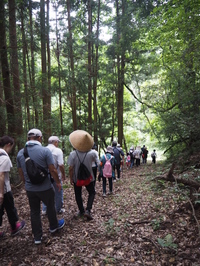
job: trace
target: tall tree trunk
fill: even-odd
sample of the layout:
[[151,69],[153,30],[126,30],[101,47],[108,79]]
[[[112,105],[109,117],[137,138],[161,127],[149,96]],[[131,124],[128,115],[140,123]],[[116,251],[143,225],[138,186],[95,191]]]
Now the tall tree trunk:
[[[125,58],[125,54],[123,42],[122,41],[120,45],[121,57],[121,61],[119,78],[119,84],[118,89],[119,87],[118,94],[118,144],[119,142],[122,147],[123,135],[123,105],[124,85],[124,76]],[[126,0],[122,0],[122,24],[123,26],[124,21],[125,11]],[[123,41],[124,41],[123,32],[123,27],[122,25],[120,28],[120,33],[122,40]]]
[[71,77],[72,83],[71,81],[72,95],[72,112],[73,126],[73,130],[76,130],[77,128],[77,120],[76,111],[77,113],[76,106],[76,88],[75,81],[74,66],[74,62],[73,47],[72,30],[71,24],[71,20],[70,11],[71,13],[70,4],[71,4],[70,0],[67,0],[67,4],[68,20],[69,38],[69,47],[70,57],[69,55],[70,60],[71,74],[72,75]]
[[50,124],[51,110],[49,104],[49,100],[50,94],[48,90],[47,70],[46,67],[46,36],[45,17],[45,4],[44,0],[40,0],[40,14],[41,38],[41,50],[42,70],[42,90],[43,110],[43,126],[44,136],[44,140],[46,143],[49,135],[50,137],[51,131],[51,126],[50,128],[51,122]]
[[47,52],[48,68],[48,95],[47,99],[48,105],[47,107],[48,111],[48,129],[49,137],[51,134],[51,63],[50,46],[49,33],[50,33],[49,16],[49,0],[47,0],[47,32]]
[[27,115],[27,119],[25,119],[25,123],[26,127],[27,130],[27,124],[29,129],[31,126],[30,112],[29,101],[28,83],[27,78],[27,65],[26,60],[27,50],[27,46],[25,33],[24,24],[23,7],[22,5],[21,8],[21,14],[20,12],[21,18],[21,30],[22,34],[23,52],[23,81],[24,85],[25,99],[25,106]]
[[2,75],[1,68],[2,70],[1,65],[1,60],[0,63],[0,136],[4,136],[6,134],[6,130],[5,115],[6,117],[5,109],[4,96],[3,89],[3,85],[1,79]]
[[15,11],[16,11],[15,0],[10,0],[8,1],[9,7],[9,34],[10,38],[11,56],[11,71],[13,83],[14,95],[14,106],[15,112],[17,115],[15,117],[15,129],[16,139],[15,141],[19,149],[20,148],[21,148],[23,144],[21,143],[20,145],[20,141],[23,133],[22,118],[21,96],[20,88],[19,69],[18,59],[17,44],[16,20],[16,18]]
[[94,67],[94,75],[93,92],[93,97],[94,97],[93,102],[93,106],[94,124],[94,141],[97,145],[98,144],[97,127],[97,85],[98,67],[98,58],[99,40],[99,30],[100,12],[100,4],[101,4],[100,0],[98,0],[98,7],[97,24],[96,39],[96,43],[95,47],[96,53]]
[[14,106],[12,93],[10,81],[10,73],[9,68],[7,55],[6,36],[5,31],[6,33],[5,22],[5,18],[4,1],[0,1],[0,37],[0,47],[1,65],[2,69],[3,87],[5,98],[6,108],[7,114],[7,118],[8,119],[4,118],[4,123],[7,124],[7,134],[12,136],[15,131],[14,114]]
[[92,64],[91,66],[92,62],[92,11],[91,0],[88,0],[88,130],[91,134],[92,128]]
[[36,128],[37,127],[39,126],[39,114],[37,106],[37,101],[35,96],[36,94],[35,77],[35,66],[34,45],[33,25],[32,12],[32,0],[29,0],[29,11],[30,27],[31,45],[31,71],[29,71],[30,81],[31,86],[31,90],[33,102],[34,111],[35,115],[33,121],[33,126],[34,124]]
[[116,24],[117,30],[117,86],[116,97],[117,103],[117,117],[118,125],[117,123],[118,129],[118,143],[119,141],[119,120],[120,112],[120,101],[119,97],[120,93],[120,75],[121,77],[120,70],[120,55],[119,51],[120,43],[120,21],[119,6],[119,2],[120,1],[116,0],[116,11],[117,19],[116,17],[117,22],[117,26]]

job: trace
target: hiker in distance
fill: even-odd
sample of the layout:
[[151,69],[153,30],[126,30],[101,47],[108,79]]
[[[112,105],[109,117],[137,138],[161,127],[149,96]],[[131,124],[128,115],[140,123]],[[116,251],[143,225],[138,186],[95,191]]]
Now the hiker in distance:
[[[113,154],[115,158],[115,167],[117,171],[117,180],[120,180],[120,172],[121,160],[122,162],[122,166],[123,168],[124,154],[124,153],[122,149],[117,147],[117,143],[118,142],[114,141],[112,143],[113,150]],[[114,182],[116,180],[114,176],[113,180],[114,178]]]
[[[94,143],[92,136],[87,132],[83,130],[76,130],[69,135],[69,139],[71,144],[75,150],[71,152],[68,158],[69,172],[70,182],[74,187],[75,197],[76,201],[79,211],[77,217],[85,216],[88,220],[92,220],[93,218],[91,214],[91,211],[95,196],[94,176],[92,169],[92,162],[96,162],[99,166],[99,162],[97,154],[92,148]],[[82,186],[86,187],[88,193],[88,197],[86,210],[83,205],[82,192]]]
[[[14,145],[14,139],[8,136],[3,136],[0,140],[0,226],[2,226],[2,219],[4,214],[4,210],[6,211],[9,223],[11,228],[10,229],[11,236],[18,234],[21,229],[25,226],[25,222],[23,221],[19,222],[19,220],[17,210],[14,204],[14,200],[11,189],[9,174],[12,164],[8,154],[10,153]],[[0,238],[4,236],[4,232],[0,232]]]
[[[54,165],[58,173],[59,179],[61,184],[61,188],[59,192],[59,189],[53,179],[52,182],[55,192],[55,206],[57,214],[62,214],[66,210],[62,208],[63,204],[63,183],[62,183],[65,179],[65,170],[63,157],[63,153],[61,149],[59,147],[58,149],[59,142],[61,142],[57,136],[50,136],[48,140],[48,145],[47,147],[51,152],[53,156],[54,161]],[[42,213],[44,216],[46,213],[46,204],[45,206],[43,202]]]
[[[59,179],[57,171],[54,165],[53,157],[51,151],[47,148],[42,146],[42,132],[38,129],[32,128],[28,133],[28,140],[25,145],[25,148],[19,151],[17,157],[17,165],[20,176],[25,184],[25,188],[29,202],[31,215],[31,220],[32,232],[34,236],[34,244],[41,244],[42,240],[42,236],[41,209],[41,201],[47,206],[47,216],[49,221],[50,229],[49,228],[50,233],[54,233],[63,227],[65,223],[64,219],[57,220],[56,212],[55,207],[55,195],[50,178],[48,174],[48,169],[56,184],[60,192],[61,187],[61,183]],[[44,179],[42,183],[35,183],[27,172],[30,169],[27,169],[25,161],[25,149],[27,149],[28,154],[33,161],[47,172],[47,175],[44,175]]]

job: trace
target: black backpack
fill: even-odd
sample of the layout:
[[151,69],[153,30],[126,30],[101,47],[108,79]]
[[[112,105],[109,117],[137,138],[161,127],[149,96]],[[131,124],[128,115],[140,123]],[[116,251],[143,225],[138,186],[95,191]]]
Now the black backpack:
[[77,152],[76,153],[79,160],[80,164],[78,171],[77,178],[76,186],[85,186],[89,185],[93,178],[92,177],[92,176],[90,172],[83,162],[84,162],[85,158],[87,154],[88,153],[86,153],[82,162],[81,162]]
[[48,173],[44,168],[40,166],[34,161],[30,158],[27,149],[27,148],[25,145],[24,152],[25,161],[26,169],[27,173],[30,180],[32,184],[39,184],[43,183],[46,178],[48,177]]

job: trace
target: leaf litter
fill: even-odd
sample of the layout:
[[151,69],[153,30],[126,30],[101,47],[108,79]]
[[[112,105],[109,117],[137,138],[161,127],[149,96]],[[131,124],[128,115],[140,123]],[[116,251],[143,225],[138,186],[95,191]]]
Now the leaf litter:
[[[0,240],[0,266],[9,265],[15,266],[32,265],[54,265],[58,266],[69,265],[77,266],[80,265],[106,266],[117,265],[152,265],[156,266],[173,265],[195,266],[200,265],[200,244],[198,231],[198,227],[192,214],[192,208],[186,208],[187,198],[183,196],[181,190],[177,190],[175,184],[168,182],[160,182],[153,180],[157,173],[166,171],[161,164],[152,165],[151,163],[131,169],[123,169],[123,176],[120,181],[113,183],[113,195],[107,195],[104,199],[102,196],[102,183],[97,181],[96,184],[96,195],[92,210],[93,220],[88,222],[84,219],[76,219],[76,215],[78,211],[75,201],[73,188],[69,184],[69,179],[66,183],[64,193],[65,207],[66,211],[63,216],[58,215],[58,219],[64,217],[66,222],[64,228],[55,234],[50,235],[47,216],[42,216],[43,234],[43,241],[41,245],[35,246],[33,240],[30,221],[30,212],[27,197],[23,187],[19,188],[12,187],[16,206],[20,218],[26,221],[26,227],[15,237],[11,237],[9,233],[9,227],[6,215],[4,215],[3,225],[3,229],[6,233],[4,238]],[[87,193],[83,187],[83,200],[86,205]],[[196,218],[200,219],[199,211]]]

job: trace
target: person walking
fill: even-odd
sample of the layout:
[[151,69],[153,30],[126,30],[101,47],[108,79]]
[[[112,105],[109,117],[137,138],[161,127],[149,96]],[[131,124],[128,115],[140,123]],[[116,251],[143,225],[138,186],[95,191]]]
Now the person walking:
[[95,143],[94,144],[92,148],[93,150],[96,154],[96,156],[97,160],[92,162],[92,167],[94,178],[94,187],[96,184],[97,172],[98,166],[99,158],[97,150],[97,147]]
[[[88,220],[92,220],[93,218],[91,214],[91,211],[93,204],[95,196],[94,175],[92,169],[92,162],[97,162],[99,165],[99,161],[96,152],[92,149],[94,142],[92,136],[87,132],[83,130],[76,130],[71,133],[69,137],[70,142],[75,150],[71,152],[68,158],[69,172],[70,182],[74,188],[75,198],[79,211],[77,217],[85,216]],[[79,167],[81,163],[84,163],[91,175],[92,180],[89,184],[85,186],[88,193],[87,205],[85,210],[83,205],[82,192],[82,186],[77,185]]]
[[147,159],[148,153],[147,147],[144,147],[143,150],[142,154],[142,158],[143,164],[146,164],[147,163]]
[[157,156],[155,148],[151,154],[152,160],[152,161],[155,165],[156,162],[156,158]]
[[[117,180],[120,180],[120,170],[121,160],[123,164],[124,158],[124,153],[122,149],[117,148],[117,143],[118,142],[114,141],[112,143],[113,150],[113,154],[115,158],[115,168],[117,171]],[[123,168],[123,165],[122,166]],[[115,177],[114,178],[115,180]]]
[[102,178],[103,190],[103,197],[106,197],[106,186],[107,180],[108,178],[109,186],[109,190],[108,194],[112,194],[113,192],[113,178],[112,178],[114,174],[113,167],[115,164],[115,159],[113,155],[113,148],[110,146],[108,146],[104,155],[101,157],[100,162],[100,170]]
[[[23,229],[25,225],[25,221],[19,221],[17,210],[14,203],[14,199],[12,194],[9,175],[10,170],[12,166],[12,163],[10,159],[8,154],[10,153],[14,145],[14,139],[8,136],[4,136],[0,138],[0,226],[2,226],[3,217],[4,213],[4,209],[6,211],[8,219],[11,229],[11,236],[18,234],[21,229]],[[4,232],[0,232],[0,237],[4,237]]]
[[[47,148],[50,150],[53,156],[54,161],[54,165],[58,173],[59,178],[61,185],[61,187],[60,192],[54,180],[51,180],[54,182],[52,182],[55,192],[55,206],[57,214],[61,214],[66,211],[64,210],[66,209],[62,208],[62,207],[64,203],[63,196],[63,181],[64,181],[66,177],[65,174],[65,170],[63,157],[63,153],[61,149],[59,147],[58,149],[59,142],[61,142],[57,136],[50,136],[48,140],[48,144]],[[46,210],[47,208],[45,204],[43,203],[42,213],[43,215],[46,214]]]
[[141,153],[141,149],[140,146],[137,146],[134,152],[134,154],[136,161],[136,166],[137,168],[140,164]]
[[[33,184],[30,179],[27,173],[24,154],[24,149],[22,149],[18,152],[17,159],[17,165],[19,174],[25,184],[25,187],[30,207],[31,221],[32,231],[34,238],[34,244],[41,244],[42,240],[42,236],[41,209],[41,201],[47,206],[47,215],[49,223],[50,229],[49,228],[50,233],[54,233],[65,225],[64,219],[58,220],[56,215],[55,204],[55,193],[50,179],[48,175],[42,183],[38,184]],[[26,143],[27,150],[30,157],[35,163],[44,168],[47,172],[49,171],[55,182],[57,186],[59,191],[61,190],[61,183],[59,179],[57,171],[54,165],[53,157],[51,151],[47,148],[42,146],[42,132],[38,129],[32,128],[34,129],[29,130],[27,137],[28,137],[28,141]]]
[[133,168],[134,164],[135,157],[134,152],[134,146],[131,146],[130,150],[129,151],[130,157],[131,159],[130,168]]

